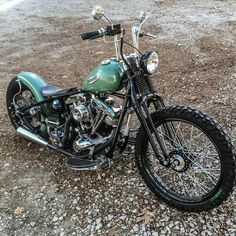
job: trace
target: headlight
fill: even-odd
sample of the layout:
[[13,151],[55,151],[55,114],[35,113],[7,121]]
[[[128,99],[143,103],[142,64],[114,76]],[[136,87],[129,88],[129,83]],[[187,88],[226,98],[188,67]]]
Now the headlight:
[[140,62],[141,66],[146,73],[150,74],[154,74],[156,71],[158,67],[159,61],[159,54],[155,51],[148,51],[150,52],[146,52],[141,58],[141,60]]

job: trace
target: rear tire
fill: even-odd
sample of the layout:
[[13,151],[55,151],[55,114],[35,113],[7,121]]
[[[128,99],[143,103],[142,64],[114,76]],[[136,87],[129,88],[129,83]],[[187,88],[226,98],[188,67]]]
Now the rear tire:
[[12,124],[16,130],[20,125],[19,126],[19,121],[17,121],[17,117],[15,117],[13,101],[14,96],[20,91],[20,87],[18,81],[17,83],[17,79],[15,76],[10,82],[7,89],[6,98],[6,103],[8,114]]
[[34,122],[40,122],[41,116],[40,118],[40,113],[33,115],[28,114],[27,116],[24,116],[24,122],[16,113],[16,107],[26,107],[33,104],[37,102],[37,101],[32,92],[28,87],[21,83],[17,81],[16,77],[10,81],[7,91],[6,96],[6,102],[8,114],[12,124],[14,127],[16,129],[22,126],[24,126],[32,130],[32,129],[37,131],[39,129],[39,125],[38,125]]
[[[214,120],[208,116],[196,110],[186,107],[168,107],[156,112],[151,115],[154,123],[157,128],[164,124],[177,120],[177,122],[182,122],[192,126],[204,134],[210,141],[216,149],[219,157],[220,168],[218,181],[211,191],[205,195],[193,198],[184,196],[183,192],[177,191],[177,187],[173,186],[163,185],[162,179],[158,179],[161,173],[161,168],[168,174],[166,183],[173,177],[173,182],[181,187],[181,183],[176,182],[172,174],[178,175],[182,174],[187,176],[187,171],[194,171],[196,168],[189,159],[196,158],[191,161],[198,163],[202,157],[203,161],[204,162],[208,163],[206,155],[208,155],[209,150],[205,155],[205,149],[203,149],[203,154],[200,155],[201,151],[197,151],[198,147],[193,146],[183,155],[184,157],[188,156],[185,161],[188,164],[180,171],[173,170],[169,167],[158,165],[160,169],[158,173],[152,174],[151,170],[152,168],[151,159],[150,155],[148,156],[149,149],[148,148],[149,142],[146,133],[142,127],[140,129],[137,135],[136,139],[135,154],[136,164],[143,179],[149,188],[160,198],[169,205],[181,210],[191,212],[197,212],[209,210],[218,206],[227,199],[233,189],[235,177],[235,158],[230,138],[225,133],[220,125]],[[204,170],[210,175],[212,173],[206,170],[213,171],[216,160],[213,160],[213,167],[200,169],[200,172]],[[173,143],[170,138],[163,136],[165,142]],[[185,148],[180,151],[173,151],[174,155],[179,155],[178,152],[186,152]],[[205,182],[198,182],[200,187],[204,186]],[[189,192],[183,186],[184,192]],[[199,171],[196,176],[200,175],[202,179],[203,174],[199,175]],[[187,144],[192,146],[192,141]],[[193,185],[197,183],[193,179]],[[214,158],[210,157],[209,161]],[[195,157],[191,154],[194,153]],[[175,143],[174,146],[178,146]],[[193,192],[195,191],[193,186]],[[183,174],[184,170],[186,173]]]

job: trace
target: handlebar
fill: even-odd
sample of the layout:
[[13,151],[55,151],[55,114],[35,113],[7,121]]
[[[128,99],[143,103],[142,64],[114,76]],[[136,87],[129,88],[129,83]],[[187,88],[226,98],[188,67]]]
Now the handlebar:
[[91,39],[91,40],[95,38],[101,37],[106,34],[106,29],[102,28],[99,29],[94,31],[86,32],[82,33],[81,36],[83,40]]
[[82,39],[85,40],[90,39],[90,40],[104,36],[104,35],[113,36],[117,34],[120,34],[121,32],[121,25],[119,24],[116,25],[108,26],[105,28],[101,28],[97,30],[88,32],[85,32],[81,34]]

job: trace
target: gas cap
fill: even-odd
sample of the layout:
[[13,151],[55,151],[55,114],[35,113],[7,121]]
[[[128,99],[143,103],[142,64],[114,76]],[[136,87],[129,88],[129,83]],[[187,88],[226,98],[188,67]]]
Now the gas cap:
[[110,64],[111,60],[109,59],[107,59],[103,61],[102,60],[101,65],[106,65]]

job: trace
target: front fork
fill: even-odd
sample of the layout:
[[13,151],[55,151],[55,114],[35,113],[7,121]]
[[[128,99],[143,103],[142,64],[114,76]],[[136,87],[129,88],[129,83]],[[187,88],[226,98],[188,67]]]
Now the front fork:
[[[139,119],[146,133],[147,134],[152,147],[161,164],[167,166],[169,163],[169,158],[164,143],[156,129],[151,116],[148,109],[148,100],[149,102],[151,98],[152,99],[155,109],[159,109],[164,107],[165,106],[163,101],[161,97],[154,93],[145,96],[141,98],[137,98],[137,96],[135,92],[131,88],[131,95],[134,108]],[[162,153],[162,156],[160,153],[156,144],[156,142],[157,142],[159,146]],[[153,131],[154,136],[153,138],[152,132]]]
[[[158,94],[154,93],[149,93],[151,94],[146,95],[141,98],[141,103],[137,98],[133,101],[136,103],[135,110],[136,108],[136,113],[142,123],[143,126],[147,134],[152,147],[161,164],[165,166],[169,166],[170,164],[169,156],[166,149],[165,145],[156,128],[149,111],[148,109],[150,105],[150,103],[153,103],[155,110],[159,110],[164,108],[165,106],[163,99]],[[177,134],[177,132],[173,123],[169,122],[168,124],[163,124],[164,130],[164,134],[168,138],[170,142],[176,140],[179,145],[183,145],[183,141]],[[156,140],[159,145],[162,155],[160,155],[160,153],[157,147],[155,140]],[[153,130],[154,138],[151,131],[151,130]]]

